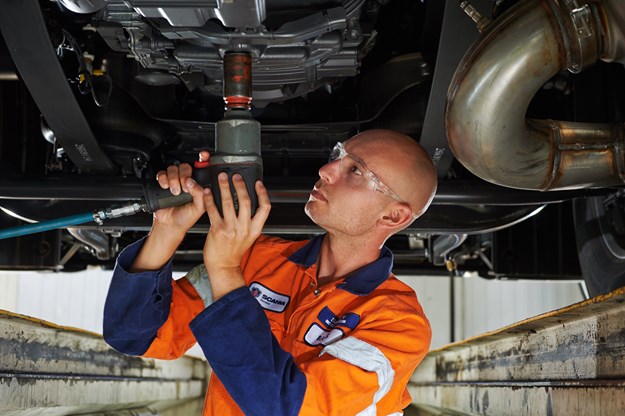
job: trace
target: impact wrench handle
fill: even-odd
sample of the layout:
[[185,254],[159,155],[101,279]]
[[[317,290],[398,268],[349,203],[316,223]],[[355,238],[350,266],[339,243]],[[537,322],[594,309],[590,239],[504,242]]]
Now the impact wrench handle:
[[[212,164],[209,168],[209,162],[204,162],[196,161],[194,167],[192,174],[192,178],[201,186],[205,188],[208,187],[212,189],[214,199],[220,213],[223,215],[221,204],[221,195],[219,191],[218,176],[219,172],[226,172],[228,175],[230,187],[236,212],[238,213],[238,199],[232,181],[232,177],[236,172],[243,177],[251,202],[252,215],[258,207],[258,199],[255,190],[255,182],[262,179],[262,167],[255,163],[223,163]],[[154,182],[144,183],[144,197],[142,203],[142,208],[145,212],[153,213],[161,209],[183,205],[193,200],[190,194],[183,192],[178,195],[173,195],[169,189],[163,189]]]
[[[142,201],[142,207],[145,212],[153,213],[161,209],[180,206],[190,202],[194,199],[189,193],[182,192],[178,195],[173,195],[169,189],[162,189],[158,184],[153,181],[147,181],[144,185],[144,197]],[[193,168],[192,177],[201,187],[210,187],[210,183],[209,162],[205,162],[196,161]]]

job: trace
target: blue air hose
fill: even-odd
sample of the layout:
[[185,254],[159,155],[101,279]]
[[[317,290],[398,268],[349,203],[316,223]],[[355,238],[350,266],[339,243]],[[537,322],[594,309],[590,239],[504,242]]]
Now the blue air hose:
[[90,212],[88,213],[78,214],[57,219],[19,226],[6,229],[0,231],[0,239],[4,239],[14,237],[61,228],[84,223],[94,221],[94,214]]
[[124,216],[132,215],[145,210],[143,203],[132,202],[122,206],[113,206],[92,212],[74,215],[52,220],[44,221],[36,223],[0,230],[0,240],[3,239],[21,236],[60,228],[64,228],[93,221],[102,226],[104,219],[118,218]]

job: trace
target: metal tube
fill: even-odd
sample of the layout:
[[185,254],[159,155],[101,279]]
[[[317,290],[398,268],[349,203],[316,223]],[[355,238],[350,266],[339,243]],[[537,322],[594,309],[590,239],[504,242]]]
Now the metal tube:
[[[90,201],[121,202],[140,199],[143,195],[142,183],[138,179],[96,176],[92,177],[71,175],[73,176],[32,179],[20,179],[0,178],[0,200],[29,200],[43,201],[47,200],[66,201]],[[603,195],[606,191],[598,190],[584,190],[543,193],[530,192],[494,186],[484,182],[477,183],[469,180],[456,180],[440,183],[432,205],[470,205],[501,206],[538,205],[561,202],[574,198]],[[292,203],[303,204],[308,200],[312,184],[316,182],[316,177],[298,178],[297,182],[284,178],[269,177],[265,180],[271,203]],[[301,185],[305,183],[311,184],[308,186]]]
[[[625,181],[623,151],[623,125],[577,123],[546,120],[526,120],[525,115],[531,100],[544,83],[565,68],[575,72],[600,58],[602,45],[611,45],[602,36],[601,22],[592,4],[571,8],[577,1],[532,0],[520,3],[499,19],[466,54],[459,66],[449,90],[445,121],[450,147],[457,159],[474,174],[489,182],[513,188],[536,190],[555,190],[622,185]],[[605,22],[606,9],[602,8],[601,13]]]
[[605,32],[605,40],[601,59],[607,62],[619,62],[625,64],[625,2],[621,0],[604,0],[603,5],[599,10],[600,18]]
[[93,249],[95,256],[100,260],[109,260],[111,256],[110,242],[107,234],[100,230],[90,230],[70,227],[66,229],[72,236],[92,249]]
[[444,266],[447,254],[449,253],[464,243],[469,235],[465,234],[457,234],[453,234],[441,235],[436,237],[432,245],[432,264],[439,266]]
[[8,56],[0,56],[0,81],[16,81],[19,79],[16,70],[15,66],[12,61]]
[[16,73],[14,72],[0,71],[0,81],[18,81],[19,79]]

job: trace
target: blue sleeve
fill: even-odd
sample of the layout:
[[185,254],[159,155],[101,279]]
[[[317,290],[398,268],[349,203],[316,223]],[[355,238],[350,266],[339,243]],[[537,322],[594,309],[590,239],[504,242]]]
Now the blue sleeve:
[[130,355],[142,355],[147,351],[157,334],[158,329],[163,325],[168,318],[172,293],[172,269],[171,258],[161,270],[136,273],[128,273],[128,269],[138,254],[143,244],[144,238],[125,248],[118,257],[105,303],[103,323],[103,335],[106,342],[117,351]]
[[247,287],[242,287],[229,293],[208,307],[189,324],[211,367],[232,397],[246,415],[297,415],[302,404],[306,388],[306,377],[295,363],[292,355],[284,351],[271,331],[266,315]]

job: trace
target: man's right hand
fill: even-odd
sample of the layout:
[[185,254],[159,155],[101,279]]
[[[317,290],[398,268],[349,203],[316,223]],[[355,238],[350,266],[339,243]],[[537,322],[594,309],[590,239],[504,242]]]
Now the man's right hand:
[[[183,237],[205,212],[205,208],[203,198],[203,188],[192,179],[192,166],[186,163],[183,163],[178,166],[172,165],[168,167],[166,171],[158,171],[156,178],[162,189],[169,189],[173,195],[178,195],[182,192],[189,193],[193,198],[193,202],[181,206],[163,209],[159,210],[154,213],[154,227],[163,227],[168,229],[171,233],[179,235]],[[201,151],[199,155],[199,161],[209,161],[210,155],[208,151]]]
[[[161,269],[173,255],[189,230],[206,211],[204,203],[204,189],[192,179],[192,166],[186,163],[182,163],[178,166],[169,166],[166,171],[159,171],[156,178],[162,189],[170,189],[172,194],[178,195],[182,192],[187,192],[193,197],[193,201],[181,206],[162,209],[155,212],[152,228],[138,255],[128,271],[137,272]],[[209,151],[201,151],[199,155],[201,161],[208,161],[210,157]]]

